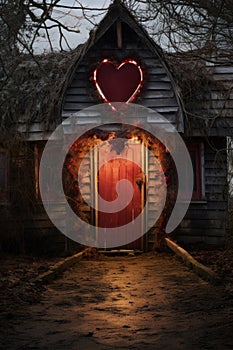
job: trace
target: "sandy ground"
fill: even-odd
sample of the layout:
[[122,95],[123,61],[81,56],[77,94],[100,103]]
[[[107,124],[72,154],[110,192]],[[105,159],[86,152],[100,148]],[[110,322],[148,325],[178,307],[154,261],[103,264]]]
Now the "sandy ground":
[[144,349],[191,349],[233,349],[233,295],[226,293],[224,286],[213,286],[197,277],[173,256],[165,253],[157,255],[150,253],[135,257],[101,257],[95,260],[83,260],[61,277],[47,286],[41,297],[39,302],[19,305],[11,315],[2,316],[0,344],[0,349],[36,349],[67,350]]

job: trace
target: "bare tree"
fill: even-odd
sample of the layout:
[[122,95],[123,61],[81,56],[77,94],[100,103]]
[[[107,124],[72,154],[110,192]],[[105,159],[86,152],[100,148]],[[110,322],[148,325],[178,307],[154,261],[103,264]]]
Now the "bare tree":
[[[225,48],[232,51],[233,41],[233,2],[230,0],[213,0],[209,1],[199,0],[121,0],[134,14],[140,22],[146,26],[150,33],[163,48],[172,51],[200,50],[209,52],[210,49]],[[107,6],[95,6],[91,1],[89,6],[83,6],[82,1],[74,0],[72,5],[66,4],[60,0],[0,0],[0,22],[1,64],[4,60],[2,56],[12,54],[12,48],[32,54],[35,42],[42,34],[48,42],[51,52],[54,48],[51,35],[56,29],[59,36],[59,44],[60,50],[69,49],[69,45],[68,32],[80,33],[80,19],[87,19],[94,27],[107,10]],[[76,18],[76,22],[68,24],[63,21],[64,15],[68,15],[73,18]],[[112,3],[117,0],[111,0]]]

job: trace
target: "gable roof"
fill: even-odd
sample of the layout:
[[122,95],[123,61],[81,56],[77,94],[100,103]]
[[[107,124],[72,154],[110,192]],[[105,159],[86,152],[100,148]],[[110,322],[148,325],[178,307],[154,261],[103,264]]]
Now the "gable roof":
[[[126,6],[119,0],[115,0],[110,6],[106,14],[100,22],[97,27],[97,28],[90,31],[89,37],[86,43],[79,45],[79,50],[76,61],[74,66],[70,67],[70,73],[68,82],[75,70],[75,67],[80,63],[87,52],[93,45],[97,43],[100,39],[117,20],[121,20],[123,22],[127,23],[135,32],[139,37],[143,39],[151,50],[165,62],[165,58],[161,49],[150,37],[146,30],[139,24]],[[169,74],[170,74],[168,68],[166,67]]]
[[155,61],[158,59],[166,74],[168,76],[175,96],[177,108],[176,113],[176,126],[179,132],[184,132],[183,117],[181,100],[179,95],[179,91],[173,78],[170,72],[166,58],[162,50],[152,39],[147,32],[138,22],[125,5],[119,0],[115,0],[113,4],[109,8],[106,14],[102,20],[101,20],[96,29],[91,31],[89,38],[86,43],[82,45],[79,54],[75,63],[70,69],[66,83],[67,83],[63,90],[64,96],[67,89],[73,80],[79,66],[82,62],[85,56],[101,39],[114,24],[119,21],[128,25],[136,35],[143,43],[147,47]]
[[113,4],[109,7],[108,11],[93,33],[93,42],[97,42],[107,31],[117,20],[122,20],[120,21],[127,23],[131,27],[138,37],[143,39],[151,50],[155,52],[161,59],[165,60],[162,49],[155,43],[149,35],[145,28],[141,26],[126,6],[119,0],[115,0]]

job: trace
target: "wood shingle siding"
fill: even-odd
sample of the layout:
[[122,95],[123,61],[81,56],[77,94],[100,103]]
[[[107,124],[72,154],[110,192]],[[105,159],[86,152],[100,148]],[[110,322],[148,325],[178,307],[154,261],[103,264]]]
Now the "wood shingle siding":
[[223,243],[225,239],[226,225],[227,199],[227,180],[226,157],[226,142],[225,138],[209,138],[208,140],[213,147],[210,147],[209,143],[205,141],[204,144],[204,171],[205,191],[203,199],[192,201],[188,210],[185,216],[176,232],[178,239],[187,243],[190,242],[204,242],[210,244]]
[[208,78],[208,86],[204,87],[201,96],[200,91],[194,92],[192,97],[186,102],[188,113],[188,120],[186,133],[188,133],[188,123],[190,126],[191,134],[194,136],[208,135],[209,136],[233,136],[233,94],[232,90],[233,70],[233,66],[227,62],[225,64],[217,62],[213,65],[206,67],[206,82]]

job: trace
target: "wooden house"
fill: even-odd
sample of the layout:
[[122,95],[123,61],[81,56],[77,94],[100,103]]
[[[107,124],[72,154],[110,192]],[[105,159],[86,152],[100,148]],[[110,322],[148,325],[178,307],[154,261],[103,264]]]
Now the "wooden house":
[[[179,241],[187,243],[200,242],[211,244],[223,244],[226,238],[227,192],[227,136],[231,136],[233,124],[231,120],[233,108],[232,95],[228,88],[233,78],[233,67],[224,64],[208,66],[203,59],[183,58],[172,55],[165,55],[148,34],[138,23],[126,7],[119,1],[115,1],[95,31],[91,31],[89,40],[71,53],[42,57],[42,66],[46,67],[47,62],[52,62],[52,69],[48,76],[42,79],[39,73],[33,73],[35,64],[26,58],[19,68],[20,76],[25,72],[37,91],[30,97],[31,91],[24,92],[15,107],[16,117],[8,127],[23,137],[24,141],[18,136],[18,143],[24,144],[19,152],[8,151],[6,139],[2,137],[0,153],[0,177],[1,227],[8,226],[5,242],[9,241],[13,229],[20,232],[24,246],[43,245],[45,241],[49,241],[51,251],[60,244],[62,250],[68,239],[59,233],[46,215],[41,202],[39,190],[39,167],[41,154],[48,138],[56,126],[79,112],[80,125],[94,125],[96,116],[91,113],[89,115],[80,113],[84,109],[110,100],[101,94],[95,81],[95,73],[104,61],[118,66],[123,62],[130,62],[140,67],[142,73],[140,88],[129,102],[148,108],[169,121],[177,130],[183,139],[190,153],[194,172],[194,184],[192,200],[185,216],[180,224],[170,236]],[[171,213],[172,205],[165,205],[163,215],[145,235],[126,247],[136,249],[151,250],[156,242],[159,231],[163,231],[163,226]],[[200,73],[194,80],[194,88],[188,96],[183,97],[187,91],[184,82],[185,72],[187,77],[194,67],[200,69]],[[85,203],[81,203],[79,208],[87,221],[94,223],[103,219]],[[144,161],[144,170],[154,187],[158,186],[158,177],[148,156]],[[169,195],[169,201],[174,201],[175,186],[177,185],[175,166],[170,159],[168,174],[170,185],[173,190]],[[51,202],[54,206],[54,217],[58,217],[65,225],[66,207],[63,203],[54,202],[51,196]],[[90,170],[86,183],[86,194],[92,194],[95,183]],[[152,194],[148,199],[151,203],[151,211],[146,213],[144,220],[154,220],[153,205],[155,199]],[[163,146],[155,142],[154,147],[159,149],[165,165],[169,161]],[[153,125],[154,119],[147,114],[148,129]],[[105,184],[110,175],[106,169],[102,174]],[[140,192],[139,201],[143,202],[147,188]],[[108,136],[111,131],[117,133],[121,127],[114,126],[113,130],[107,130]],[[22,210],[21,201],[24,197],[27,208]],[[25,105],[32,103],[29,116]],[[34,194],[30,199],[26,195],[27,191]],[[93,166],[91,158],[88,167]],[[26,176],[21,175],[25,168]],[[15,183],[20,183],[20,190]],[[203,70],[207,73],[203,78]]]

